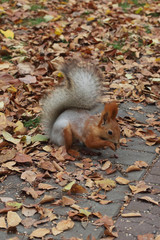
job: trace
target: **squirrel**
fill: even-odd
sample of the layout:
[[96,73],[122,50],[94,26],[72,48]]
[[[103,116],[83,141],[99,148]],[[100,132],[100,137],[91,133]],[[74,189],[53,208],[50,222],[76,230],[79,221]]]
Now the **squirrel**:
[[102,77],[101,73],[94,64],[80,60],[74,59],[63,64],[60,70],[64,74],[66,85],[57,88],[48,95],[42,102],[43,107],[42,118],[42,124],[44,127],[45,132],[53,143],[59,146],[65,145],[66,151],[69,152],[75,139],[83,143],[88,148],[93,148],[98,149],[108,147],[115,151],[119,147],[120,131],[116,118],[118,111],[118,107],[115,101],[105,104],[104,109],[100,115],[94,115],[90,112],[97,105],[100,94],[100,84]]

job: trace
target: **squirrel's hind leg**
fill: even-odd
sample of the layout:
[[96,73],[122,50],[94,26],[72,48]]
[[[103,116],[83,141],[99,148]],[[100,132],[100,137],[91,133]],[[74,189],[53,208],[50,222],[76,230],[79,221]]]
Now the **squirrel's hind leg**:
[[64,138],[66,150],[68,153],[68,151],[71,147],[73,142],[73,138],[72,131],[70,125],[69,125],[63,129]]

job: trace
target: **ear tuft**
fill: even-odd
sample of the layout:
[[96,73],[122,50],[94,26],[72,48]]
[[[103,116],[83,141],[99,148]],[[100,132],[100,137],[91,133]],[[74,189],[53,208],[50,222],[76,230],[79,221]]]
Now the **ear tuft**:
[[108,120],[113,119],[115,119],[117,115],[118,111],[118,106],[116,102],[114,100],[113,102],[107,103],[105,105],[104,112],[108,114]]

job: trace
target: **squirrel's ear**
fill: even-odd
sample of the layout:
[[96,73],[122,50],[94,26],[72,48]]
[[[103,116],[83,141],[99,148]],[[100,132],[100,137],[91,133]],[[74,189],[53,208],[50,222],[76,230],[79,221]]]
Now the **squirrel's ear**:
[[116,102],[115,101],[113,102],[107,103],[105,104],[104,111],[102,112],[100,121],[98,125],[99,127],[101,124],[105,124],[106,122],[110,122],[112,118],[113,121],[116,117],[118,112],[118,107]]
[[115,119],[118,113],[118,106],[116,102],[115,101],[108,103],[105,104],[105,110],[104,108],[105,112],[107,112],[109,117],[111,118],[109,119]]

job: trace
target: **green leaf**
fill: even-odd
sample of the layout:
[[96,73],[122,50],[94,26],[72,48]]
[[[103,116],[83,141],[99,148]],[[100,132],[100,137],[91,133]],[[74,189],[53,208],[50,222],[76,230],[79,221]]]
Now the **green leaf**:
[[48,137],[44,135],[40,134],[36,134],[38,135],[34,135],[31,139],[32,143],[37,142],[41,142],[49,140],[48,139]]

